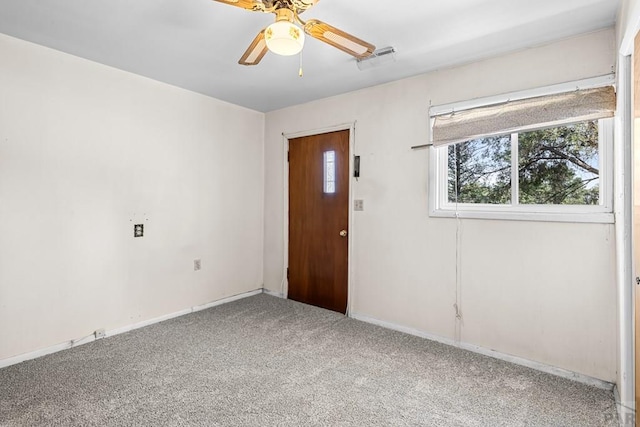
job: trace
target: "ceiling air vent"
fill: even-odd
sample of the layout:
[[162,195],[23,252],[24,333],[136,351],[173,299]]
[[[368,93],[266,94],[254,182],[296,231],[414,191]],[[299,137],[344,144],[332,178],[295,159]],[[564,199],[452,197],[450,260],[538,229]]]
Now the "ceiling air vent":
[[360,70],[364,70],[379,66],[388,63],[395,62],[396,58],[396,49],[393,47],[387,47],[375,50],[371,55],[365,58],[356,60],[357,65]]

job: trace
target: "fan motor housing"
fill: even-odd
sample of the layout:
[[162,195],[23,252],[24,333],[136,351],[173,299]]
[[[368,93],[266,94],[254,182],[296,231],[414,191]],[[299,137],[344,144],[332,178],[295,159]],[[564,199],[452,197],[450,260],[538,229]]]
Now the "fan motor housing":
[[315,5],[319,0],[291,0],[291,2],[296,8],[301,9],[307,9]]
[[266,10],[274,9],[278,10],[284,8],[296,11],[298,14],[312,7],[317,4],[319,0],[263,0],[264,5]]

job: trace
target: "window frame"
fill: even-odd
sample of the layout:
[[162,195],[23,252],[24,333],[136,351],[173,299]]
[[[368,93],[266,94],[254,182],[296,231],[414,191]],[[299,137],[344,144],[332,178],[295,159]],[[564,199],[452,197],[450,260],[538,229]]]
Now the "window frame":
[[601,202],[597,205],[543,205],[519,204],[519,180],[517,164],[519,159],[517,138],[511,138],[512,149],[511,154],[512,178],[511,204],[481,204],[448,202],[448,145],[429,148],[430,167],[429,172],[430,189],[429,194],[430,217],[447,217],[483,219],[567,222],[614,223],[613,206],[613,158],[614,118],[599,119],[599,141],[598,148],[600,176],[600,188],[599,197]]

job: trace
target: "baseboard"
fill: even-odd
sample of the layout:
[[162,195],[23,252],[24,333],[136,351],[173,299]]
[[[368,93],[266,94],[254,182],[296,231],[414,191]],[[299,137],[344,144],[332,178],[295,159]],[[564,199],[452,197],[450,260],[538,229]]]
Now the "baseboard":
[[[105,331],[105,337],[108,337],[124,333],[168,320],[188,314],[193,313],[249,297],[263,293],[263,289],[256,290],[217,300],[203,305],[196,306],[183,310],[169,314],[111,330]],[[96,341],[94,334],[62,343],[42,349],[1,360],[0,361],[0,369],[26,361],[38,358],[47,355],[72,348],[95,341]]]
[[[389,322],[384,321],[356,313],[351,313],[350,317],[354,319],[434,341],[505,361],[516,364],[606,390],[613,390],[615,384],[582,374],[522,358],[502,353],[471,344],[456,342],[450,339]],[[123,327],[106,331],[105,336],[110,337],[188,314],[200,311],[263,293],[280,298],[284,298],[283,294],[265,289],[259,289],[183,310]],[[0,369],[9,366],[92,342],[97,339],[92,335],[72,340],[42,349],[5,359],[0,360]]]
[[415,329],[376,319],[368,316],[352,312],[349,316],[357,320],[405,333],[441,343],[497,359],[512,363],[550,374],[609,391],[613,390],[614,384],[609,382],[564,369],[518,357],[502,353],[471,344],[457,342],[451,339],[423,332]]
[[263,293],[268,295],[283,299],[286,299],[283,293],[266,289],[265,287],[262,291],[263,291]]
[[106,337],[116,335],[165,321],[188,314],[193,313],[217,306],[256,295],[262,293],[262,289],[252,291],[208,303],[203,305],[196,306],[177,312],[155,318],[112,330],[106,332]]

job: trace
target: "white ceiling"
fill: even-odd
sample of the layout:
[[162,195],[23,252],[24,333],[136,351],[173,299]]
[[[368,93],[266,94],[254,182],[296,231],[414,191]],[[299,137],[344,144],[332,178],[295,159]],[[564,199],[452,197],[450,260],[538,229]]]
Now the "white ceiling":
[[284,57],[268,54],[257,67],[247,67],[236,64],[239,58],[259,31],[273,21],[273,15],[249,11],[208,0],[1,0],[0,5],[0,32],[98,62],[260,111],[269,111],[515,50],[545,43],[554,40],[613,26],[620,0],[323,0],[304,14],[303,19],[317,18],[381,47],[392,46],[397,49],[397,62],[360,72],[351,56],[309,37],[304,48],[304,78],[298,78],[298,57]]

